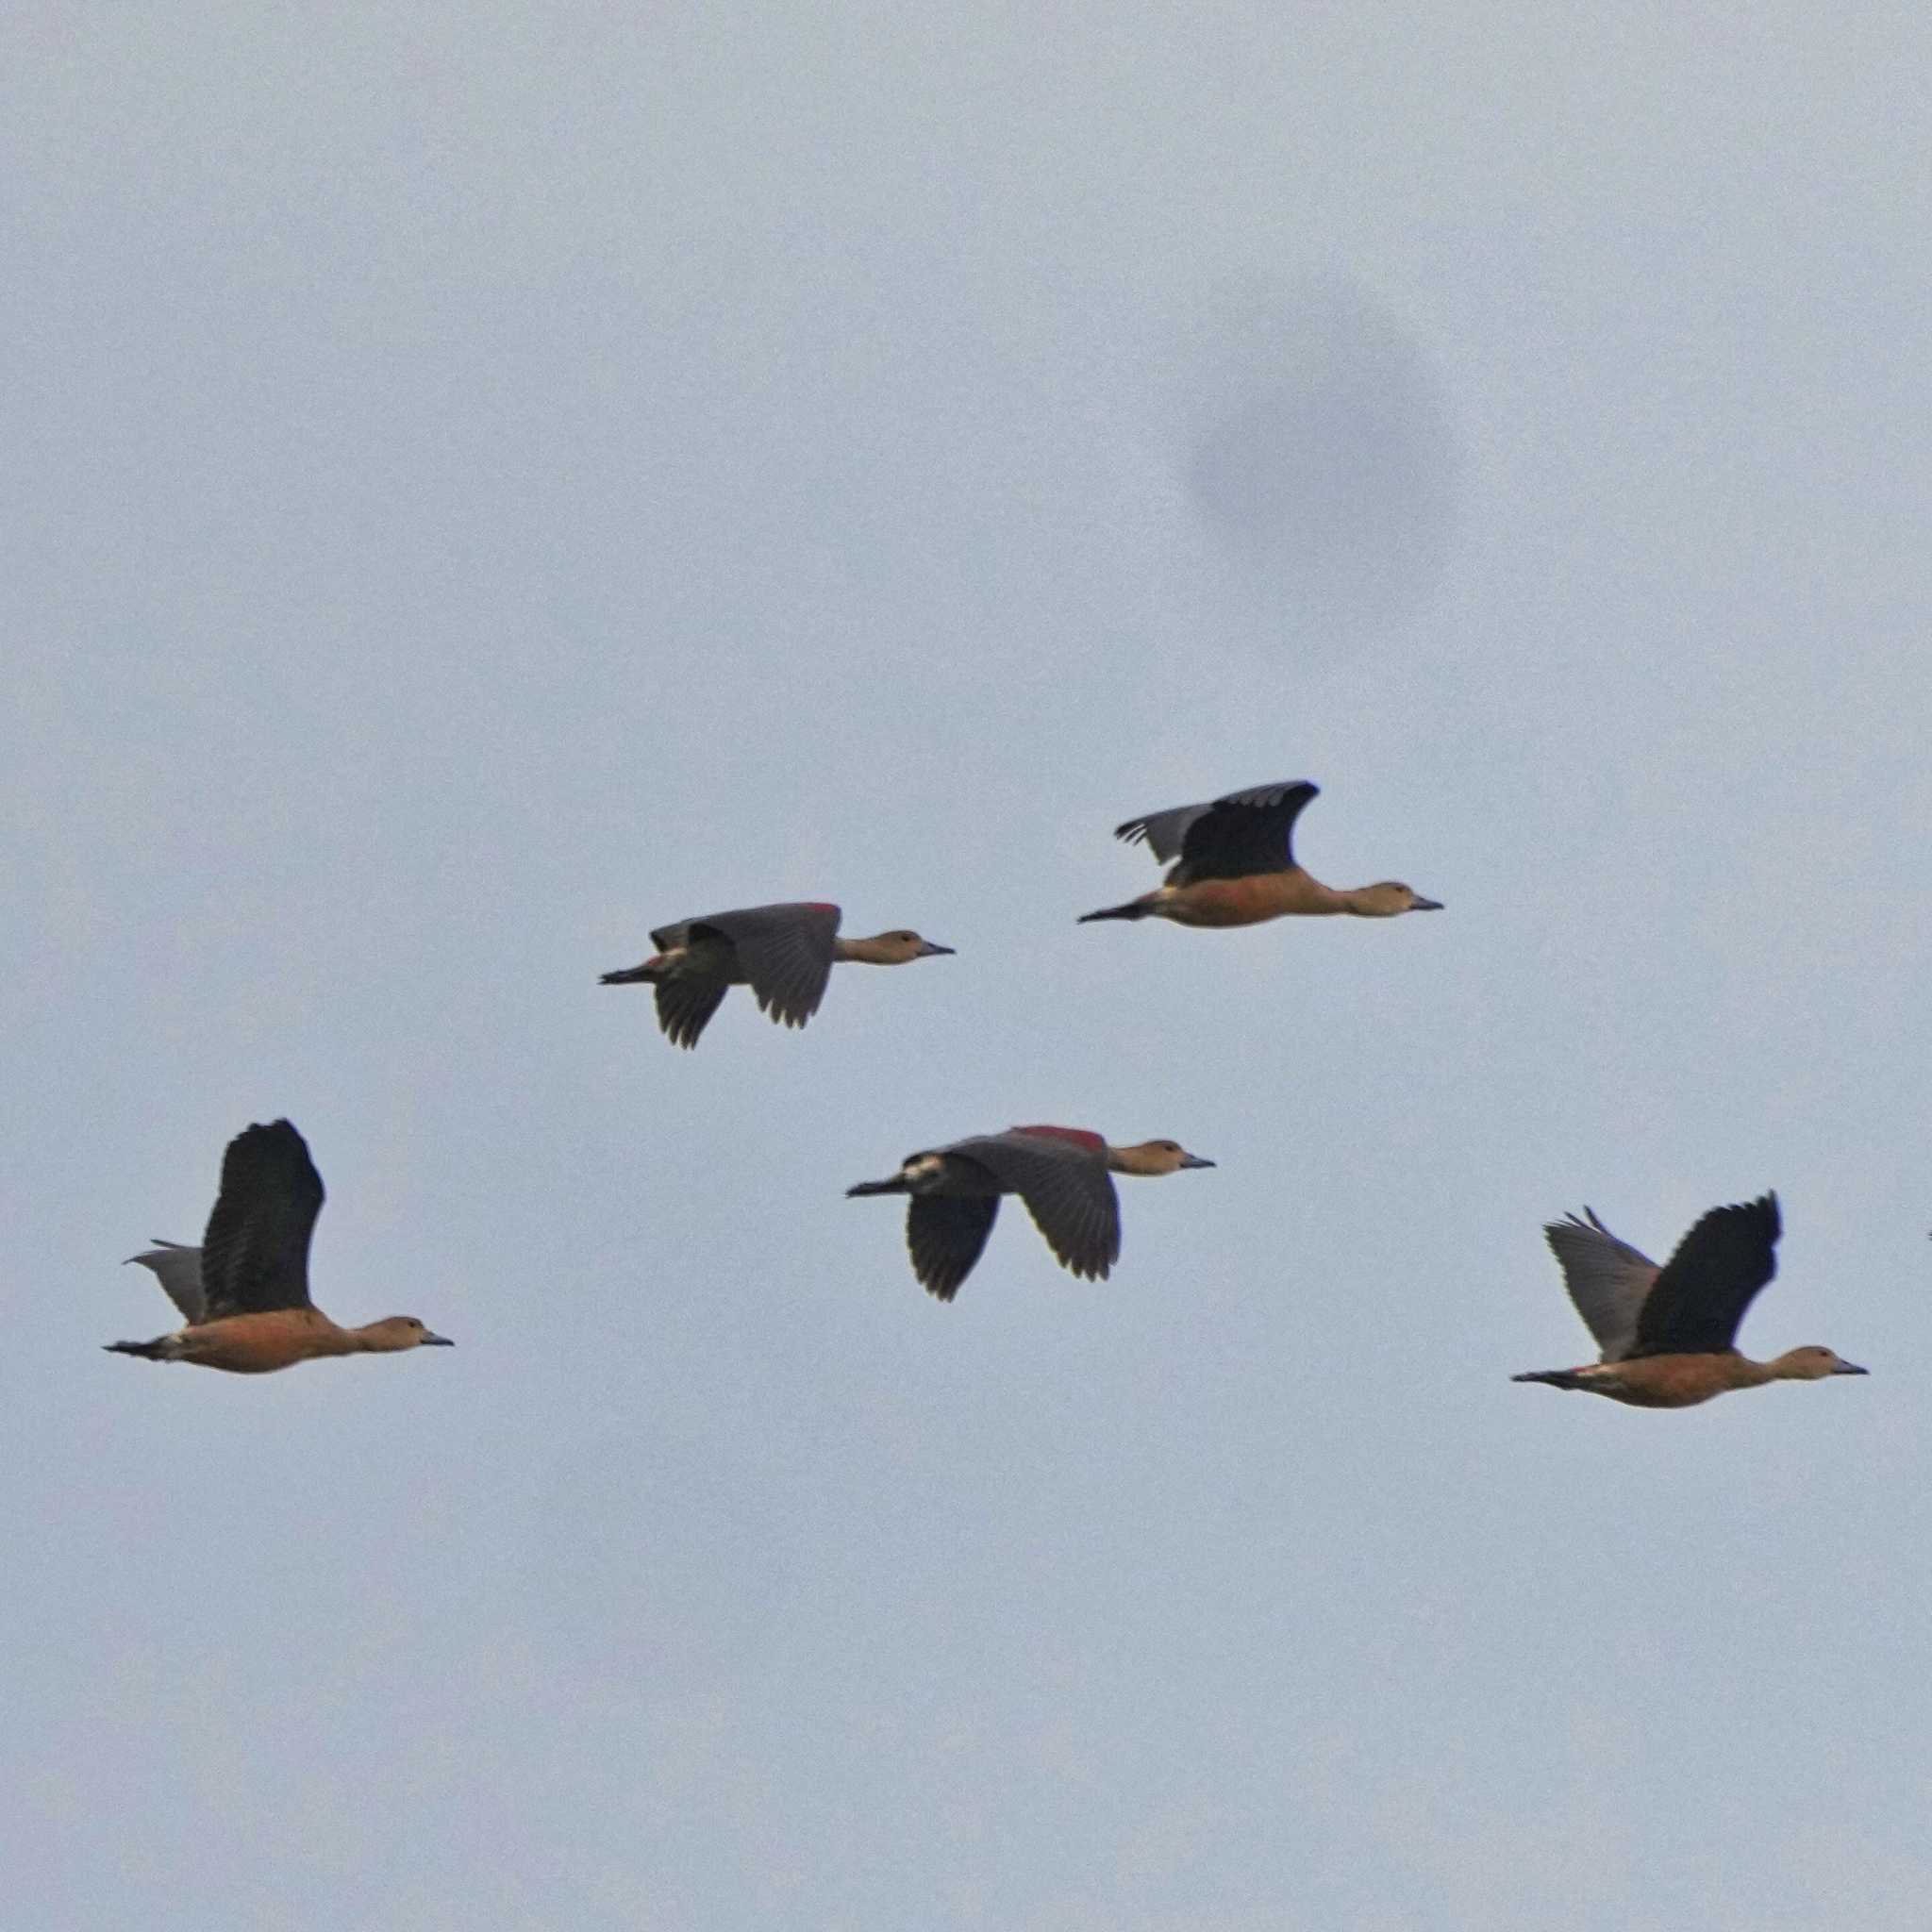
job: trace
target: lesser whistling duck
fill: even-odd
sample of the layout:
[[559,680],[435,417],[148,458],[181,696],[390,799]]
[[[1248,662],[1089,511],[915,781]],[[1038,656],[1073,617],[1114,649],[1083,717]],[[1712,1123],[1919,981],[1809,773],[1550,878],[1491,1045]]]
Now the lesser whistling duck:
[[789,1027],[803,1027],[821,1004],[832,964],[839,960],[891,965],[955,952],[905,928],[858,940],[837,937],[841,908],[828,903],[800,902],[742,908],[685,921],[652,931],[656,954],[636,967],[603,974],[601,984],[652,983],[660,1028],[673,1044],[689,1049],[694,1046],[730,985],[749,984],[762,1011]]
[[1442,907],[1395,880],[1339,891],[1314,879],[1292,858],[1292,829],[1299,813],[1318,793],[1318,786],[1304,780],[1280,782],[1231,793],[1209,803],[1176,808],[1129,820],[1116,828],[1115,837],[1131,843],[1142,841],[1162,863],[1177,859],[1161,887],[1128,903],[1085,914],[1079,923],[1158,917],[1190,926],[1241,926],[1286,915],[1349,914],[1375,919]]
[[412,1316],[394,1316],[356,1328],[342,1329],[311,1305],[308,1290],[307,1259],[312,1228],[325,1198],[324,1187],[300,1133],[286,1120],[251,1125],[230,1141],[225,1153],[219,1191],[200,1249],[171,1242],[128,1258],[152,1269],[187,1325],[150,1341],[105,1344],[109,1351],[158,1361],[184,1361],[243,1374],[274,1372],[308,1358],[454,1345]]
[[1803,1380],[1868,1373],[1822,1346],[1800,1346],[1762,1363],[1738,1353],[1733,1338],[1753,1298],[1773,1279],[1781,1222],[1774,1192],[1752,1202],[1713,1208],[1696,1222],[1661,1270],[1642,1253],[1612,1235],[1590,1209],[1545,1226],[1546,1238],[1562,1269],[1571,1298],[1602,1350],[1598,1363],[1573,1369],[1522,1374],[1512,1379],[1593,1392],[1634,1406],[1672,1409],[1697,1405],[1726,1391],[1785,1379]]
[[1091,1131],[1055,1126],[1024,1126],[912,1153],[892,1178],[850,1186],[848,1197],[908,1193],[907,1241],[915,1275],[934,1297],[949,1302],[973,1269],[994,1224],[1001,1194],[1018,1193],[1059,1263],[1078,1277],[1106,1278],[1121,1249],[1118,1202],[1109,1174],[1158,1175],[1216,1165],[1166,1139],[1116,1147]]

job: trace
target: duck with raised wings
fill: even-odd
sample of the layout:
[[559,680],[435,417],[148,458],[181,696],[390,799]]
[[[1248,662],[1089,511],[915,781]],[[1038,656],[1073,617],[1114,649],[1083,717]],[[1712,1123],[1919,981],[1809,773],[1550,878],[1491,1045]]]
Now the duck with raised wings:
[[128,1259],[150,1268],[183,1317],[185,1326],[149,1341],[104,1344],[109,1351],[157,1361],[183,1361],[241,1374],[270,1373],[310,1358],[454,1345],[413,1316],[394,1316],[355,1328],[341,1328],[312,1305],[306,1269],[312,1230],[325,1198],[324,1187],[301,1134],[286,1119],[250,1126],[229,1142],[225,1154],[219,1191],[200,1248],[167,1241]]
[[1821,1345],[1799,1346],[1762,1363],[1746,1357],[1734,1346],[1737,1330],[1753,1299],[1774,1277],[1781,1221],[1774,1192],[1752,1202],[1713,1208],[1693,1224],[1664,1268],[1609,1232],[1591,1209],[1544,1227],[1573,1302],[1601,1348],[1599,1362],[1578,1368],[1520,1374],[1511,1379],[1597,1393],[1632,1406],[1667,1409],[1695,1406],[1724,1392],[1782,1380],[1812,1380],[1868,1373]]
[[1157,860],[1174,861],[1162,886],[1123,905],[1084,914],[1079,923],[1156,917],[1191,926],[1217,927],[1252,924],[1283,916],[1347,914],[1376,919],[1442,908],[1404,883],[1390,880],[1346,890],[1332,889],[1310,875],[1292,857],[1292,829],[1300,812],[1320,792],[1316,784],[1306,780],[1280,782],[1231,793],[1208,803],[1180,807],[1125,821],[1114,835],[1128,843],[1145,841]]

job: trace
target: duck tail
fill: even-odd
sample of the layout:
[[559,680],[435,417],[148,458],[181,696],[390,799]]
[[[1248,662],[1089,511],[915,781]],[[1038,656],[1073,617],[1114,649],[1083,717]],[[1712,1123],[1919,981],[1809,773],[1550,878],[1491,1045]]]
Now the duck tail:
[[102,1345],[107,1352],[115,1352],[149,1360],[165,1361],[177,1359],[179,1354],[175,1336],[165,1336],[147,1342],[125,1341]]
[[1574,1391],[1586,1389],[1588,1385],[1575,1370],[1527,1372],[1512,1375],[1512,1381],[1523,1383],[1538,1383],[1564,1390]]
[[636,966],[606,973],[601,975],[599,983],[605,985],[657,982],[663,977],[661,958],[655,957]]

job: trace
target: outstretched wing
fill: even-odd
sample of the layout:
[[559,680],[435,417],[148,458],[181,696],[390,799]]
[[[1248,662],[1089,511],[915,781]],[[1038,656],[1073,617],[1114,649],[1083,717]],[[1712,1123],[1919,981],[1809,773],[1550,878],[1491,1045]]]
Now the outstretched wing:
[[207,1305],[202,1284],[202,1259],[200,1248],[158,1239],[156,1247],[126,1258],[130,1264],[137,1263],[152,1270],[164,1292],[179,1312],[185,1324],[192,1326],[206,1319]]
[[1574,1214],[1544,1226],[1546,1239],[1560,1266],[1571,1299],[1599,1345],[1602,1362],[1624,1359],[1635,1341],[1640,1312],[1659,1272],[1655,1261],[1611,1234],[1588,1207],[1583,1220]]
[[654,989],[656,1010],[661,1031],[675,1046],[692,1049],[724,996],[729,983],[723,977],[688,972],[656,982]]
[[230,1142],[225,1154],[219,1195],[208,1224],[200,1254],[208,1319],[309,1306],[306,1261],[313,1226],[325,1198],[324,1187],[300,1133],[285,1118],[267,1125],[252,1124]]
[[1078,1277],[1106,1278],[1120,1252],[1119,1203],[1105,1161],[1104,1141],[1095,1146],[1067,1136],[1065,1130],[1015,1129],[1002,1135],[976,1137],[941,1151],[977,1162],[991,1174],[1004,1191],[1019,1193],[1056,1258]]
[[1116,828],[1116,836],[1130,843],[1144,840],[1157,858],[1164,862],[1178,858],[1177,884],[1291,869],[1294,864],[1291,833],[1300,812],[1318,793],[1318,787],[1307,780],[1278,782],[1232,793],[1208,804],[1177,808],[1125,822]]
[[921,1193],[909,1199],[906,1237],[915,1275],[928,1292],[943,1302],[951,1300],[978,1259],[997,1216],[999,1198],[995,1193],[971,1198]]
[[729,942],[761,1010],[790,1027],[802,1027],[819,1008],[828,979],[841,911],[835,904],[792,903],[741,909],[689,923],[693,941],[714,933]]
[[1641,1307],[1630,1357],[1662,1354],[1727,1352],[1733,1348],[1738,1327],[1752,1300],[1773,1278],[1781,1223],[1774,1192],[1752,1202],[1711,1208],[1693,1225],[1659,1274]]

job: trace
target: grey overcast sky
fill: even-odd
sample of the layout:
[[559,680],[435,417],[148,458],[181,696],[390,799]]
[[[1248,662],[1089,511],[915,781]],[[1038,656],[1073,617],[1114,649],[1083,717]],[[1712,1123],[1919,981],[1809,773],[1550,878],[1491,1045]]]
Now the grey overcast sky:
[[[758,5],[22,5],[0,30],[8,1075],[1,1864],[9,1926],[254,1932],[847,1928],[852,1932],[1922,1932],[1932,1894],[1927,1169],[1932,684],[1925,9],[1917,6]],[[1508,1382],[1588,1355],[1539,1224],[1583,1203],[1657,1254],[1705,1208],[1773,1186],[1789,1230],[1745,1347],[1826,1341],[1874,1373],[1654,1416]],[[415,1311],[460,1346],[250,1381],[125,1362],[96,1345],[169,1325],[135,1247],[198,1237],[228,1136],[286,1112],[329,1183],[314,1259],[320,1300],[345,1322]],[[915,1288],[894,1204],[841,1197],[922,1144],[1039,1119],[1184,1140],[1219,1169],[1122,1189],[1126,1250],[1111,1283],[1073,1282],[1013,1211],[954,1307]],[[1409,879],[1444,913],[1209,934],[1073,923],[1157,879],[1109,831],[1128,814],[1303,774],[1322,783],[1299,851],[1328,880]],[[594,984],[677,916],[790,896],[839,899],[854,932],[910,923],[959,954],[892,974],[842,968],[809,1030],[781,1033],[735,994],[691,1056],[657,1037],[645,992]]]

